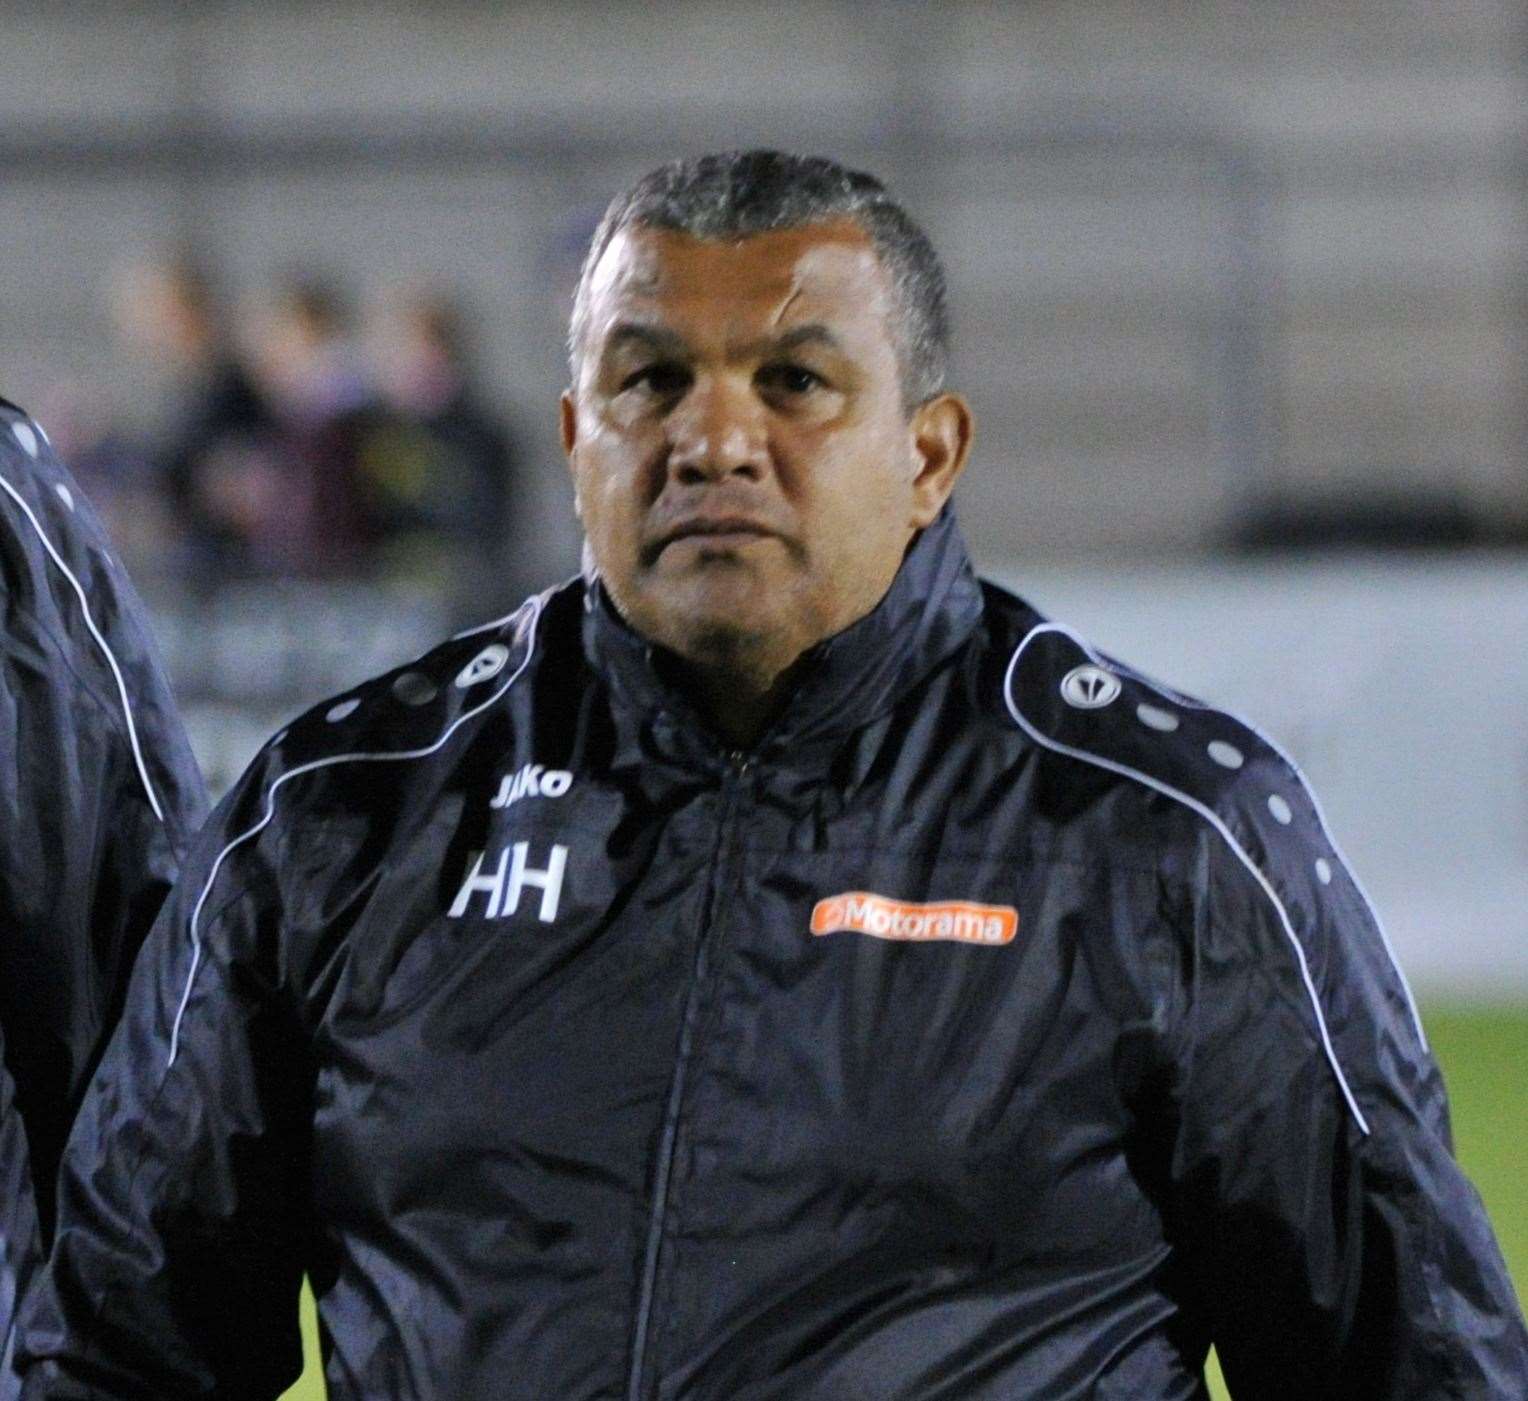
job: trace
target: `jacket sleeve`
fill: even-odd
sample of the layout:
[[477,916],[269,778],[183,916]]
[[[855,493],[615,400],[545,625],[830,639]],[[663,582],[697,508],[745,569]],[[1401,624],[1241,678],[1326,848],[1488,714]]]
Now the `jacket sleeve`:
[[[1520,1308],[1480,1199],[1453,1157],[1444,1086],[1383,931],[1331,842],[1313,800],[1288,767],[1270,762],[1241,782],[1261,789],[1204,834],[1178,1048],[1176,1138],[1171,1151],[1171,1223],[1188,1263],[1190,1287],[1236,1398],[1499,1398],[1528,1395],[1528,1341]],[[1278,821],[1267,821],[1269,790]]]
[[142,949],[123,1014],[72,1129],[60,1174],[58,1229],[50,1262],[23,1310],[18,1361],[27,1398],[273,1398],[302,1371],[296,1309],[307,1238],[313,1078],[307,1037],[288,993],[279,933],[279,905],[262,844],[276,839],[259,828],[258,786],[246,778],[199,837],[180,882]]
[[0,1110],[0,1250],[14,1276],[0,1286],[0,1339],[13,1334],[14,1303],[52,1233],[55,1172],[72,1116],[122,1001],[135,954],[176,876],[186,843],[205,813],[205,792],[148,629],[145,611],[106,542],[100,524],[36,424],[0,399],[0,752],[0,1047],[7,1089]]
[[17,1336],[16,1311],[22,1294],[42,1258],[30,1174],[29,1157],[24,1129],[14,1106],[14,1085],[0,1060],[0,1401],[13,1401],[19,1394],[19,1382],[14,1371],[14,1355]]

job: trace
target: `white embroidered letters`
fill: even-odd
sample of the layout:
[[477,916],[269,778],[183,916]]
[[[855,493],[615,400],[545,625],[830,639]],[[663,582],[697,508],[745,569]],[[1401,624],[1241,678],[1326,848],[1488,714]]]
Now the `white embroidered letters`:
[[547,864],[543,869],[529,865],[529,842],[520,841],[500,850],[493,868],[485,871],[486,852],[473,852],[469,869],[448,912],[449,918],[460,918],[467,914],[473,897],[480,894],[487,898],[483,913],[489,920],[515,914],[527,886],[541,891],[538,916],[542,923],[553,923],[558,912],[568,853],[567,846],[553,843]]
[[524,798],[531,797],[558,798],[567,793],[573,780],[571,772],[560,770],[547,770],[538,764],[527,764],[513,774],[505,775],[497,792],[490,802],[490,808],[502,809]]

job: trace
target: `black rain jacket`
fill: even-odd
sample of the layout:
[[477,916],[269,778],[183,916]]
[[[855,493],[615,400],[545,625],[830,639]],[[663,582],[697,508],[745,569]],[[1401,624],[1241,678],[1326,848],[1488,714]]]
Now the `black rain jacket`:
[[24,1327],[29,1398],[271,1398],[299,1373],[296,1296],[305,1269],[318,1297],[330,1397],[477,1401],[978,1401],[1203,1398],[1205,1349],[1214,1341],[1237,1398],[1521,1397],[1528,1364],[1523,1318],[1479,1200],[1451,1157],[1443,1085],[1385,941],[1293,765],[1243,723],[1147,682],[974,576],[950,515],[919,537],[882,604],[812,654],[787,709],[750,754],[727,753],[665,679],[663,660],[615,616],[597,583],[577,582],[303,717],[270,743],[212,821],[140,962],[126,1014],[76,1126],[65,1163],[58,1250]]
[[185,846],[207,812],[205,791],[150,637],[144,609],[109,548],[100,524],[36,424],[14,405],[0,399],[0,825],[0,1399],[18,1392],[10,1364],[17,1302],[53,1229],[55,1174],[75,1107],[121,1007],[134,957],[175,877]]

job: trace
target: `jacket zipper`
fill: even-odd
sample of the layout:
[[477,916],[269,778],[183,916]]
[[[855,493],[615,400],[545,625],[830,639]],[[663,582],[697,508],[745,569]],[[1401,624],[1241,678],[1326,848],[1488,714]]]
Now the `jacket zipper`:
[[703,909],[696,954],[682,1019],[679,1045],[663,1123],[634,1333],[626,1401],[642,1401],[645,1364],[678,1131],[679,1120],[710,961],[710,949],[721,924],[719,904],[732,853],[732,832],[741,786],[751,766],[747,756],[737,751],[728,752],[730,769],[723,781],[722,807],[718,819],[711,878]]

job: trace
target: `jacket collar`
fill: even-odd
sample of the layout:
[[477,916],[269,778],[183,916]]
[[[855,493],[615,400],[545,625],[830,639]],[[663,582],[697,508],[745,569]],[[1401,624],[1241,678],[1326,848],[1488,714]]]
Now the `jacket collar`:
[[[947,506],[938,519],[913,541],[886,595],[868,615],[809,651],[790,699],[753,752],[762,761],[844,735],[890,710],[903,695],[957,649],[973,630],[982,612],[982,595],[952,510]],[[689,700],[659,675],[654,646],[624,623],[592,570],[585,574],[584,654],[610,685],[618,703],[651,725],[660,747],[721,758],[726,751]]]

